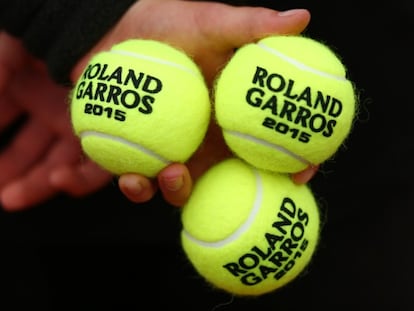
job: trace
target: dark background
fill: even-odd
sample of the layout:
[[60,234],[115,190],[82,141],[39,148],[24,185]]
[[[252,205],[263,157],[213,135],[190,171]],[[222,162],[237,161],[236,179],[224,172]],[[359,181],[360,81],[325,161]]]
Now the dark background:
[[297,1],[251,2],[256,5],[272,3],[275,9],[303,7],[311,11],[312,19],[306,33],[329,44],[341,55],[358,90],[360,105],[360,113],[354,128],[345,145],[333,159],[324,164],[311,184],[326,217],[318,250],[307,272],[290,284],[275,293],[256,298],[235,298],[211,288],[194,272],[184,257],[178,242],[180,227],[178,210],[166,205],[159,196],[146,205],[134,205],[122,197],[115,182],[105,189],[84,199],[73,199],[62,196],[26,212],[10,214],[0,211],[0,310],[102,310],[140,310],[162,308],[185,310],[301,310],[305,307],[309,310],[348,307],[354,310],[413,309],[411,298],[413,270],[411,256],[412,250],[413,188],[412,131],[413,79],[412,72],[413,5],[407,0],[388,2],[373,1],[370,6],[363,1]]

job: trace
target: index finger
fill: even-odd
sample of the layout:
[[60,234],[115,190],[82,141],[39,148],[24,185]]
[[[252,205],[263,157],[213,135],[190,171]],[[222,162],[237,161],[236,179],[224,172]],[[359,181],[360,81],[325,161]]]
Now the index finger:
[[3,91],[8,81],[17,69],[22,67],[24,63],[25,55],[25,51],[20,41],[4,32],[0,32],[0,94]]

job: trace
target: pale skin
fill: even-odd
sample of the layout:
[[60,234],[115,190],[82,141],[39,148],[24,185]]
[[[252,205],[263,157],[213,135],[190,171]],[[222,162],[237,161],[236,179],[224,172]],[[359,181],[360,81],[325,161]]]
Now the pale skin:
[[[10,211],[17,211],[27,209],[45,201],[62,192],[78,197],[93,193],[109,183],[114,177],[84,156],[77,139],[73,134],[68,113],[68,96],[71,87],[59,86],[50,79],[44,65],[30,56],[17,40],[4,33],[0,33],[0,133],[20,115],[28,116],[23,126],[6,146],[0,150],[0,198],[3,209]],[[281,12],[261,7],[236,7],[213,2],[170,0],[140,0],[129,9],[115,26],[76,64],[71,73],[71,79],[74,84],[93,53],[110,48],[115,43],[131,38],[146,38],[164,41],[181,48],[194,58],[204,74],[207,84],[211,87],[217,74],[232,54],[236,48],[271,34],[300,34],[310,22],[310,13],[303,9]],[[183,206],[190,195],[194,183],[209,167],[231,155],[222,138],[220,129],[212,122],[203,144],[186,164],[173,163],[159,173],[157,178],[150,179],[136,173],[119,176],[118,181],[119,189],[131,202],[142,203],[151,199],[160,190],[167,203],[178,207]],[[297,184],[307,183],[317,171],[318,166],[313,166],[291,176]]]

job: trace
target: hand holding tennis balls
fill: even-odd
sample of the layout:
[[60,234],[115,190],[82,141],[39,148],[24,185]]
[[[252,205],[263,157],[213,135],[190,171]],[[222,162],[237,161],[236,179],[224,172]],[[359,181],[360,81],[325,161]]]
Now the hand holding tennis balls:
[[206,133],[210,118],[210,101],[208,89],[199,68],[187,54],[165,43],[153,40],[131,39],[114,45],[109,51],[103,51],[92,57],[76,84],[72,95],[71,114],[74,131],[81,141],[82,148],[91,159],[104,168],[117,175],[129,173],[138,173],[148,177],[155,177],[164,167],[174,162],[185,163],[201,143]]
[[252,165],[262,169],[285,173],[295,173],[311,166],[316,166],[333,156],[350,132],[352,127],[356,110],[356,100],[353,85],[347,78],[346,69],[338,56],[327,46],[313,39],[303,36],[271,36],[254,43],[248,44],[238,49],[219,75],[215,87],[215,114],[217,122],[222,129],[226,143],[235,154]]

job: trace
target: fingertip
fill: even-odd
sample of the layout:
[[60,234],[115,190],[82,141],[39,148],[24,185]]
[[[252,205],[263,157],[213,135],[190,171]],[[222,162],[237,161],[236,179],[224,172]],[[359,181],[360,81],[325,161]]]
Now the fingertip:
[[163,170],[162,170],[158,176],[158,180],[161,191],[165,200],[170,204],[177,207],[182,207],[187,201],[191,193],[192,187],[192,179],[189,171],[187,167],[183,164],[177,163],[173,163]]
[[23,189],[17,184],[10,184],[12,185],[6,187],[0,194],[0,200],[3,210],[7,211],[8,212],[14,212],[22,210],[25,206],[26,205],[24,193]]
[[297,184],[305,184],[309,182],[312,179],[319,169],[319,165],[310,165],[304,170],[300,172],[293,174],[292,175],[292,180]]
[[302,33],[310,23],[311,17],[310,11],[306,9],[292,9],[284,11],[276,11],[276,18],[273,18],[273,20],[268,20],[269,24],[268,27],[269,29],[273,28],[275,30],[270,33],[273,34],[279,34],[296,35]]
[[55,168],[49,173],[48,182],[53,188],[59,191],[63,191],[75,197],[80,197],[89,194],[98,190],[113,180],[113,174],[101,168],[91,161],[90,161],[79,164],[69,165],[62,165]]
[[306,9],[289,9],[291,10],[282,11],[278,11],[278,13],[277,13],[279,17],[290,17],[295,16],[301,18],[305,20],[309,20],[311,15],[310,16],[310,12]]
[[143,176],[136,174],[124,174],[119,177],[118,181],[118,185],[121,191],[125,196],[126,198],[135,203],[142,203],[151,200],[154,195],[156,191],[156,187],[153,182],[152,182],[147,178]]
[[[253,23],[250,16],[246,18],[250,18],[250,25],[248,23],[250,40],[245,43],[262,39],[264,37],[272,35],[296,35],[301,33],[305,30],[309,23],[311,18],[310,10],[300,8],[287,10],[283,11],[266,8],[257,7],[252,9],[256,10],[249,13],[256,14],[257,19]],[[247,39],[246,34],[245,37]]]
[[49,181],[52,186],[56,188],[60,188],[68,178],[68,173],[66,168],[59,168],[52,171],[49,176]]

